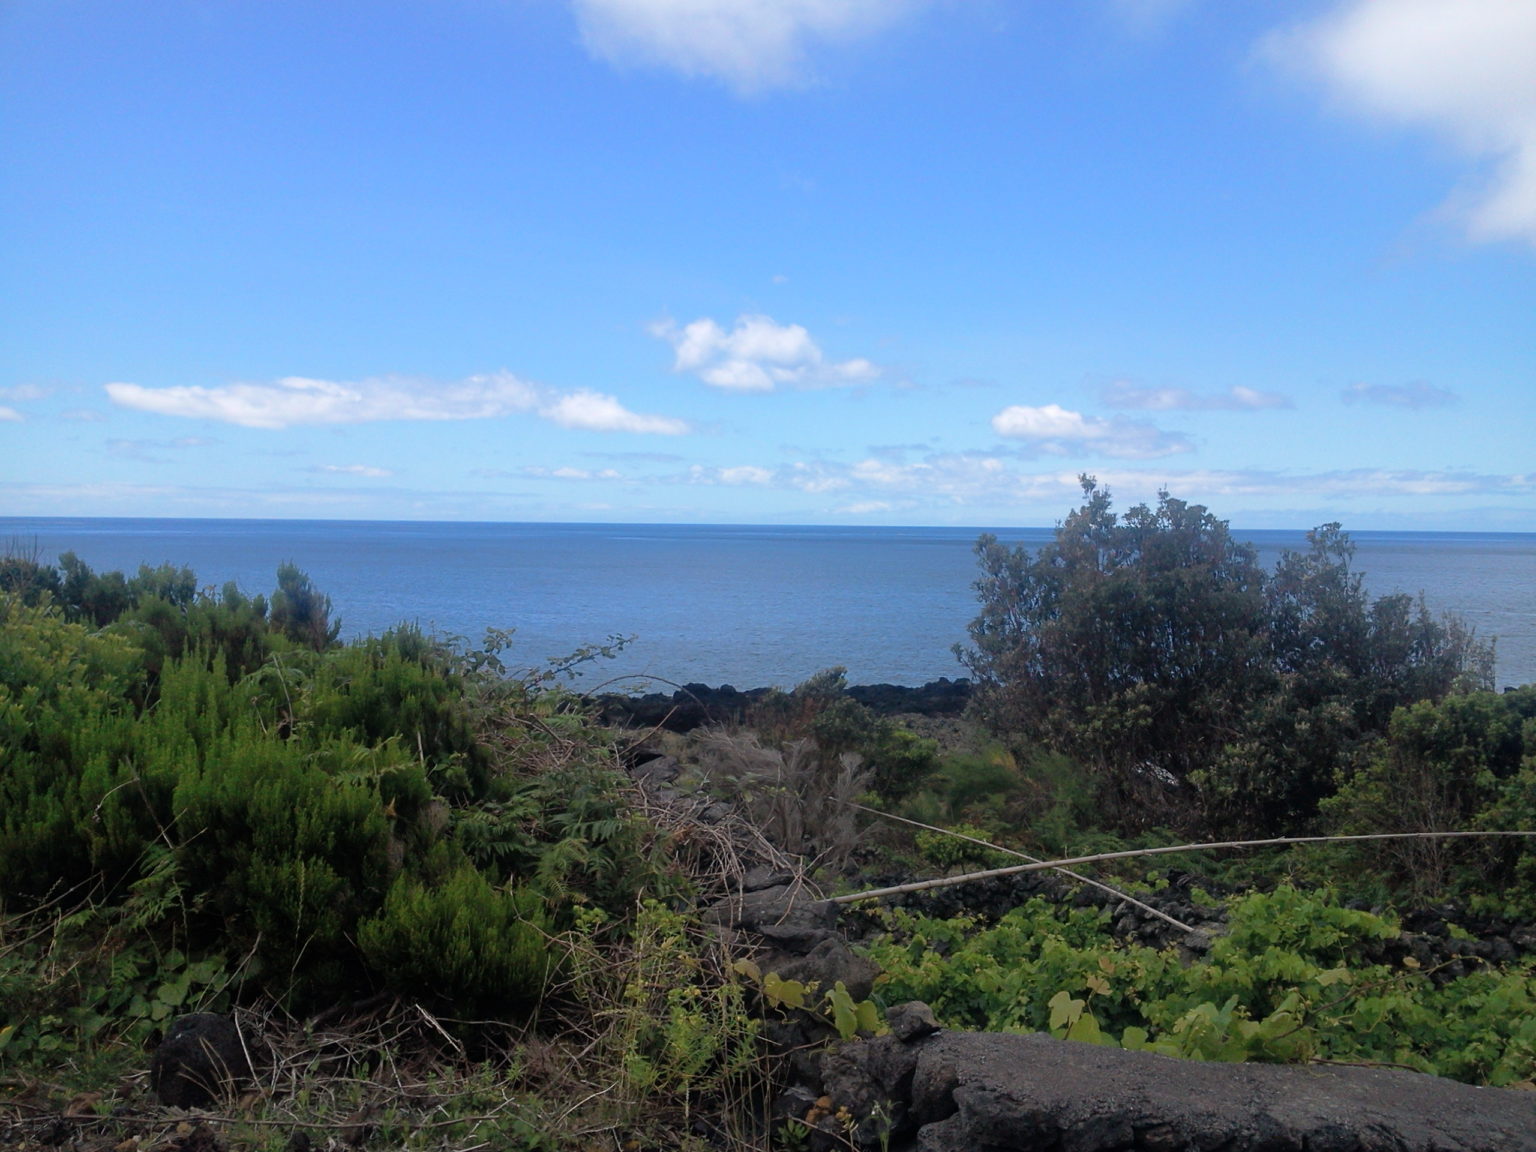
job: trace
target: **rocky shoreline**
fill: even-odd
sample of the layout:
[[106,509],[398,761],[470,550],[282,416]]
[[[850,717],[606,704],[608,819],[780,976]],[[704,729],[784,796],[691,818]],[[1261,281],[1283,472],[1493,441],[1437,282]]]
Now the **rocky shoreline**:
[[[738,689],[728,683],[717,687],[691,682],[670,693],[656,692],[640,695],[600,694],[591,698],[598,705],[601,722],[617,727],[656,728],[685,734],[701,726],[741,723],[752,707],[778,690],[769,688]],[[943,677],[918,687],[883,684],[848,686],[845,695],[881,717],[916,715],[934,718],[960,716],[971,699],[973,685],[969,679]]]

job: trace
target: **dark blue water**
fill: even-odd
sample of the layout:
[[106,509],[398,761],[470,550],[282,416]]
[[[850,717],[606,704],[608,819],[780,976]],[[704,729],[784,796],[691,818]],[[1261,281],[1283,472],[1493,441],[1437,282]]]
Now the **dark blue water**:
[[[209,586],[235,580],[246,592],[270,593],[277,564],[293,560],[333,599],[347,635],[368,634],[405,621],[479,641],[487,627],[516,628],[512,660],[519,667],[537,666],[616,633],[638,637],[619,657],[591,669],[583,686],[612,676],[646,674],[681,683],[791,686],[824,667],[845,665],[852,682],[914,684],[965,673],[950,652],[975,613],[973,544],[982,529],[584,525],[208,520],[0,518],[0,545],[37,550],[49,562],[70,549],[97,570],[136,570],[141,563],[188,565]],[[1536,682],[1536,534],[1355,533],[1356,563],[1373,594],[1423,591],[1433,610],[1459,612],[1486,638],[1497,636],[1499,684]],[[1234,532],[1256,545],[1268,566],[1284,549],[1305,547],[1304,532]],[[1050,539],[1051,529],[997,529],[1002,540],[1033,547]]]

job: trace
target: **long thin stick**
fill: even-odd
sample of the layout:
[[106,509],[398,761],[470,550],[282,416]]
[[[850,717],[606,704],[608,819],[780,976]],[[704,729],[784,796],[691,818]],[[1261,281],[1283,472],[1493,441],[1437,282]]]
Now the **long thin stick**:
[[1271,846],[1308,843],[1351,842],[1393,839],[1491,837],[1536,837],[1536,831],[1456,831],[1444,832],[1389,833],[1297,837],[1280,837],[1267,839],[1198,843],[1155,848],[1126,850],[1017,865],[951,877],[939,878],[833,897],[830,902],[840,904],[956,885],[970,881],[1080,864],[1190,851]]
[[[888,813],[850,801],[842,801],[848,805],[862,811],[927,830],[940,833],[1034,863],[1045,863],[1038,858],[1019,851],[996,845],[968,835]],[[1060,867],[1055,870],[1072,879],[1105,892],[1154,916],[1187,933],[1195,932],[1194,928],[1120,890],[1064,867]]]

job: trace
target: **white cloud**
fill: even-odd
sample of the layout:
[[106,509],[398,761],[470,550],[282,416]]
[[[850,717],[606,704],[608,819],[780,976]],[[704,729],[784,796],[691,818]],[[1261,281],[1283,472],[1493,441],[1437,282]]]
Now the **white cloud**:
[[394,475],[393,470],[373,466],[357,464],[349,465],[334,465],[328,464],[314,467],[310,470],[319,473],[347,475],[369,478],[386,478]]
[[1162,431],[1147,423],[1121,419],[1101,420],[1051,404],[1038,407],[1016,405],[1003,409],[991,421],[994,431],[1001,436],[1027,442],[1034,451],[1048,455],[1094,454],[1118,458],[1153,458],[1190,451],[1192,445],[1181,435]]
[[741,485],[745,484],[760,485],[770,483],[773,474],[767,469],[755,466],[737,466],[720,469],[719,475],[721,482],[730,485]]
[[21,413],[14,409],[6,406],[0,406],[0,422],[18,422],[24,419]]
[[1076,471],[1029,475],[1002,458],[980,453],[933,454],[920,462],[905,464],[870,458],[850,464],[823,459],[797,461],[771,469],[753,466],[726,468],[693,467],[683,473],[656,479],[660,481],[721,486],[748,483],[811,495],[849,494],[847,502],[829,510],[859,514],[937,502],[955,505],[982,504],[1007,504],[1048,499],[1059,502],[1080,493]]
[[728,391],[771,392],[782,386],[801,388],[832,387],[872,382],[882,374],[878,366],[861,357],[831,364],[805,328],[797,324],[782,325],[765,315],[748,314],[739,317],[729,332],[711,318],[701,318],[679,328],[670,321],[652,326],[653,334],[671,343],[674,349],[674,371],[692,373],[708,384]]
[[1089,418],[1051,403],[1041,407],[1015,405],[1007,408],[993,417],[992,424],[997,433],[1004,436],[1035,440],[1085,440],[1100,438],[1106,434],[1108,426],[1104,421]]
[[1437,495],[1528,496],[1536,493],[1536,474],[1488,474],[1465,471],[1437,471],[1398,469],[1350,469],[1311,473],[1200,470],[1159,472],[1150,470],[1097,472],[1098,479],[1118,492],[1122,487],[1144,499],[1162,488],[1178,493],[1198,492],[1202,501],[1221,496],[1290,496],[1301,495],[1349,500],[1365,497],[1399,497]]
[[631,412],[612,396],[584,390],[562,396],[539,411],[542,416],[566,428],[600,431],[612,431],[647,434],[680,435],[689,432],[689,427],[684,421],[669,417]]
[[1447,207],[1462,218],[1473,240],[1521,239],[1536,245],[1536,0],[1344,0],[1320,18],[1270,37],[1264,46],[1269,55],[1318,79],[1344,108],[1389,122],[1429,128],[1483,163],[1478,186],[1453,195]]
[[767,486],[790,487],[781,481],[780,474],[767,468],[751,465],[721,467],[707,466],[695,464],[690,466],[684,474],[663,478],[667,481],[716,486]]
[[42,399],[49,395],[49,390],[35,384],[26,383],[18,385],[0,386],[0,399],[29,401]]
[[543,466],[529,465],[521,470],[521,475],[545,479],[588,481],[605,481],[622,480],[622,475],[614,469],[605,469],[595,470],[565,466],[551,468]]
[[1362,382],[1352,385],[1343,391],[1342,396],[1345,403],[1369,403],[1408,409],[1451,406],[1457,402],[1457,396],[1451,391],[1421,381],[1402,385],[1367,384]]
[[836,465],[821,461],[811,462],[797,462],[781,472],[779,478],[781,485],[810,494],[820,494],[844,490],[852,486],[854,482],[845,466]]
[[648,451],[590,451],[580,454],[589,458],[605,460],[614,460],[628,464],[677,464],[686,460],[686,456],[676,453]]
[[448,421],[489,419],[532,412],[568,428],[677,435],[690,430],[682,420],[627,411],[614,397],[584,390],[561,395],[505,372],[472,376],[450,385],[416,379],[387,377],[342,383],[291,376],[268,384],[240,383],[218,387],[182,386],[155,388],[117,381],[104,386],[110,398],[120,406],[165,415],[213,420],[252,428],[277,429],[300,425],[356,424],[385,421]]
[[1258,410],[1293,407],[1290,398],[1277,393],[1270,393],[1240,385],[1233,385],[1225,396],[1220,398],[1224,403],[1215,403],[1212,407],[1230,407],[1241,410]]
[[352,424],[396,420],[434,421],[490,418],[533,409],[539,402],[538,388],[508,373],[473,376],[455,384],[441,385],[426,381],[391,377],[344,383],[290,376],[268,384],[239,383],[218,387],[184,386],[150,388],[130,383],[109,383],[104,387],[111,399],[120,406],[167,415],[208,419],[254,428],[278,429],[296,425]]
[[[1536,495],[1536,473],[1494,474],[1459,471],[1360,469],[1323,472],[1125,468],[1093,470],[1098,480],[1113,491],[1118,506],[1155,501],[1161,489],[1220,510],[1240,500],[1254,501],[1247,515],[1271,505],[1287,510],[1282,526],[1352,517],[1355,508],[1380,516],[1395,506],[1420,519],[1436,506],[1446,528],[1469,526],[1456,507],[1482,513],[1482,521],[1519,530],[1529,523],[1529,500]],[[922,522],[1001,523],[1001,517],[1039,525],[1080,502],[1079,468],[1027,472],[1017,460],[983,453],[936,454],[913,464],[871,470],[865,462],[803,461],[770,469],[770,487],[823,498],[821,511],[849,516],[921,509]],[[0,497],[19,515],[103,515],[102,508],[129,514],[152,503],[189,515],[475,519],[528,517],[527,492],[427,492],[361,485],[247,489],[123,484],[39,484],[0,480]],[[728,469],[701,469],[645,478],[648,483],[724,484]],[[514,472],[573,481],[609,479],[599,473],[560,468]],[[599,504],[545,506],[598,511]],[[1261,526],[1249,520],[1237,519],[1238,528]],[[1500,502],[1477,509],[1476,500]]]
[[721,80],[742,94],[804,82],[807,46],[817,41],[849,40],[873,34],[921,6],[922,0],[571,0],[586,48],[595,56],[621,65],[634,64],[665,67],[690,77],[699,76]]
[[1139,386],[1127,381],[1116,381],[1102,390],[1101,398],[1107,406],[1124,409],[1163,411],[1186,410],[1218,410],[1251,411],[1292,407],[1291,401],[1283,395],[1266,392],[1236,384],[1223,393],[1199,394],[1183,388],[1151,388]]

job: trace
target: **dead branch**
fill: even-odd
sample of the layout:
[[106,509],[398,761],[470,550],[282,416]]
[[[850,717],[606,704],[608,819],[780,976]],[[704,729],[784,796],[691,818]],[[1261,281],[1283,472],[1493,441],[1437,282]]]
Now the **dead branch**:
[[978,880],[1088,863],[1192,851],[1289,845],[1308,843],[1333,843],[1422,838],[1519,837],[1536,837],[1536,831],[1453,831],[1445,832],[1384,833],[1297,837],[1279,837],[1266,839],[1197,843],[1146,849],[1134,849],[1015,865],[952,877],[944,877],[833,897],[831,903],[842,904],[951,886]]
[[[1034,864],[1049,864],[1039,858],[1016,850],[996,845],[968,835],[877,810],[857,803],[845,801],[849,806],[868,813],[963,840],[994,851],[1019,858]],[[1058,867],[1054,870],[1069,878],[1097,889],[1128,903],[1186,933],[1194,932],[1194,928],[1122,891],[1064,867]]]

